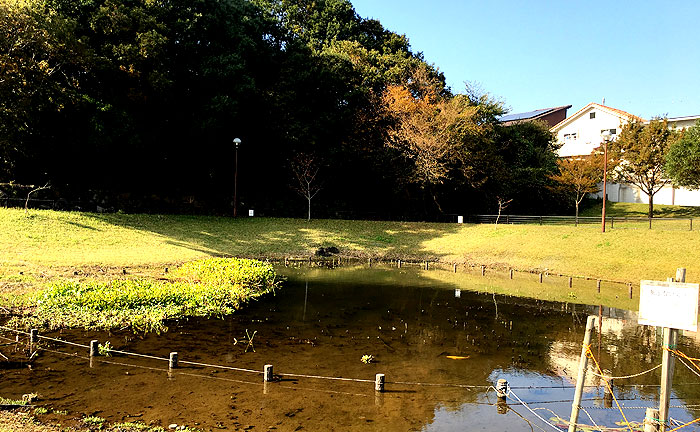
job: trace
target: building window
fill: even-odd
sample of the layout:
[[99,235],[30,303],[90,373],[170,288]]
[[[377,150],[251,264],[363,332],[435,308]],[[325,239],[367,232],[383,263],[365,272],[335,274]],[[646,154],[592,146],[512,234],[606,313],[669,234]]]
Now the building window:
[[577,133],[572,133],[568,134],[564,134],[564,140],[567,141],[572,140],[576,140],[577,138]]
[[616,129],[614,128],[612,129],[602,129],[601,132],[601,136],[605,131],[609,131],[611,135],[616,135]]
[[596,114],[595,112],[591,112],[589,115],[590,120],[591,119],[595,119],[595,114]]

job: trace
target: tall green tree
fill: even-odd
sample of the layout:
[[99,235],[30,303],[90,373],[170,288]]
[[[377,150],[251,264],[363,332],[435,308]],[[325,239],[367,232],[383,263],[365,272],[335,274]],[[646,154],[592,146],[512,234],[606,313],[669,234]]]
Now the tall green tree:
[[672,144],[666,156],[664,168],[667,174],[672,180],[675,185],[685,187],[696,190],[700,188],[700,119],[695,124],[695,125],[682,132],[680,138]]
[[649,197],[648,217],[653,217],[654,195],[671,181],[664,172],[664,165],[669,149],[678,136],[677,132],[669,128],[667,119],[655,118],[647,125],[635,120],[631,121],[624,125],[617,139],[608,144],[609,151],[612,158],[616,160],[617,165],[612,172],[613,179],[619,182],[632,184],[641,189]]

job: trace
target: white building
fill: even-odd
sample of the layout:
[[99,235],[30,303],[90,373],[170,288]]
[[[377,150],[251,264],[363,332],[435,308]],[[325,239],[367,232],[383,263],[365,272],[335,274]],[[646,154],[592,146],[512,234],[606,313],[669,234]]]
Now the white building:
[[[623,111],[595,103],[590,103],[571,116],[551,128],[561,146],[558,152],[560,157],[571,157],[589,155],[596,148],[602,145],[602,134],[606,129],[611,132],[613,139],[619,134],[622,126],[632,119],[648,123],[648,121]],[[654,195],[654,203],[687,206],[700,206],[700,191],[691,191],[684,188],[676,188],[669,184]],[[607,188],[608,200],[613,202],[648,203],[648,195],[636,187],[629,184],[608,183]],[[678,129],[692,127],[700,116],[668,118],[669,126]],[[594,195],[602,199],[602,191]]]

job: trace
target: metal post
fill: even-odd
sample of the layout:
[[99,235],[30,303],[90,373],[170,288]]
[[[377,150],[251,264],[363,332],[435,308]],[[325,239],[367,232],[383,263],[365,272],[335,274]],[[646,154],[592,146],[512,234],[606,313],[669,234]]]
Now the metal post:
[[568,432],[575,432],[579,413],[586,373],[588,361],[587,350],[590,343],[591,335],[595,320],[596,317],[591,315],[587,319],[586,327],[579,364],[578,377],[577,375],[576,387],[569,425]]
[[607,161],[608,157],[607,152],[607,146],[608,142],[607,139],[604,139],[604,165],[603,188],[603,194],[602,217],[602,232],[605,233],[606,206],[607,196]]

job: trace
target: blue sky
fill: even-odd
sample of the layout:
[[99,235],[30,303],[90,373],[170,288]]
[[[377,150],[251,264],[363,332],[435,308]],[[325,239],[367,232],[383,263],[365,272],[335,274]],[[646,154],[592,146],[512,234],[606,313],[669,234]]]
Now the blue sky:
[[607,105],[648,119],[655,116],[675,117],[700,114],[700,1],[633,1],[611,0],[604,1],[486,0],[351,0],[359,16],[378,19],[387,29],[408,36],[413,52],[422,52],[427,62],[434,64],[444,73],[452,90],[457,93],[465,88],[464,82],[477,83],[484,91],[501,100],[513,113],[571,104],[570,115],[591,101],[601,103],[604,97]]

